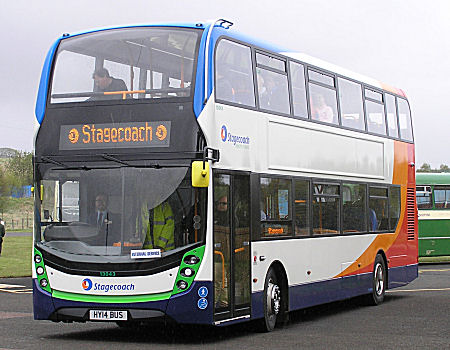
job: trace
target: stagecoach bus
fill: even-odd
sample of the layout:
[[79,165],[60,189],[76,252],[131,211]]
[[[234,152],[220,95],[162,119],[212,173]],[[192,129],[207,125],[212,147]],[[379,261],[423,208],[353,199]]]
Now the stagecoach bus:
[[405,285],[418,276],[413,133],[409,104],[403,91],[305,55],[252,39],[232,29],[232,22],[220,20],[208,23],[140,25],[96,30],[60,36],[50,49],[44,63],[35,114],[40,125],[35,141],[34,169],[35,211],[33,269],[34,319],[69,322],[110,321],[126,327],[154,321],[222,326],[255,319],[267,332],[286,320],[289,311],[365,294],[372,304],[382,303],[386,289]]
[[450,174],[446,173],[416,173],[416,196],[418,212],[418,226],[419,230],[418,245],[419,257],[450,256]]

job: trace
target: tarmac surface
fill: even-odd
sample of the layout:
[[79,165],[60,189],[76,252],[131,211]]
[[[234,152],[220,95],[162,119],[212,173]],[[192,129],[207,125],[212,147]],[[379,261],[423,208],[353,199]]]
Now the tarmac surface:
[[439,265],[420,265],[419,270],[419,278],[405,287],[388,291],[384,303],[375,307],[366,305],[361,297],[294,312],[291,312],[289,324],[270,333],[257,333],[253,323],[247,323],[221,328],[190,326],[176,326],[166,328],[155,326],[137,330],[122,329],[112,323],[80,323],[65,324],[48,321],[33,321],[32,309],[31,278],[0,279],[0,349],[174,349],[294,349],[450,349],[450,263]]

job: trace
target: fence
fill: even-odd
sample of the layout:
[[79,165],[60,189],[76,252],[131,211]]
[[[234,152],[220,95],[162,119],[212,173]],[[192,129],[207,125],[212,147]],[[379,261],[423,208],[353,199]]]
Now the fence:
[[4,213],[3,212],[1,217],[4,222],[5,228],[6,231],[11,230],[25,230],[30,229],[30,231],[33,227],[33,217],[30,213],[26,212],[18,214]]

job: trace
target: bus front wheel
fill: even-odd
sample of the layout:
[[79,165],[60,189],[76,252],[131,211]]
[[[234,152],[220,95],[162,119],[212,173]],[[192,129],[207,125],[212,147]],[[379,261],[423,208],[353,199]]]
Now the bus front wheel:
[[368,301],[370,305],[377,305],[383,302],[385,296],[387,280],[386,267],[385,262],[383,258],[380,254],[377,254],[374,265],[374,268],[372,276],[372,293],[368,295]]
[[282,296],[282,284],[275,271],[273,268],[270,268],[267,274],[265,281],[264,293],[263,298],[264,314],[264,318],[261,322],[261,330],[265,332],[269,332],[273,330],[277,322],[277,318],[280,319],[284,311]]

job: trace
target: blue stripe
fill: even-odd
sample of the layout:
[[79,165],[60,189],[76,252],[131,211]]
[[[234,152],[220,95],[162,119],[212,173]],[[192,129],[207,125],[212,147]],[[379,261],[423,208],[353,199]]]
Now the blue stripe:
[[41,124],[44,118],[45,112],[46,103],[51,69],[56,49],[57,48],[62,37],[53,44],[48,53],[44,62],[39,87],[36,103],[35,114],[38,122]]

